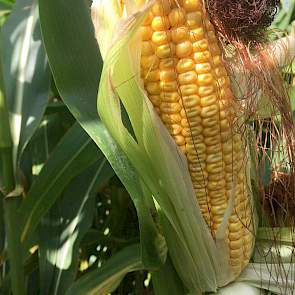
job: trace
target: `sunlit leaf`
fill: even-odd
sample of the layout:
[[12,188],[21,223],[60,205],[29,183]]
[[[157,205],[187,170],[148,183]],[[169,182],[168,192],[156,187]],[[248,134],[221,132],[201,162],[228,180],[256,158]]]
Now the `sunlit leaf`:
[[1,51],[3,63],[3,69],[5,85],[11,117],[11,127],[14,145],[14,153],[15,159],[17,151],[21,153],[32,136],[40,121],[47,105],[50,79],[49,69],[45,52],[42,42],[39,21],[38,4],[38,0],[18,0],[14,7],[11,15],[5,24],[1,33]]
[[125,248],[116,254],[107,261],[102,267],[95,270],[83,276],[75,283],[70,287],[66,293],[66,295],[79,295],[102,294],[106,294],[115,290],[121,281],[127,273],[138,270],[142,269],[142,265],[140,251],[140,245],[133,245]]
[[66,291],[75,278],[78,266],[79,256],[78,250],[79,244],[84,235],[91,224],[95,207],[95,197],[97,187],[103,184],[113,175],[113,171],[110,167],[105,159],[99,161],[79,177],[74,178],[63,195],[63,198],[58,201],[45,217],[39,230],[40,234],[40,242],[39,246],[40,256],[40,264],[41,294],[47,295],[65,294]]
[[91,139],[77,123],[67,132],[62,141],[57,147],[51,155],[49,159],[39,175],[34,182],[19,210],[19,211],[23,218],[22,240],[27,239],[37,226],[43,216],[51,207],[61,194],[63,190],[69,182],[92,164],[102,157],[101,153]]

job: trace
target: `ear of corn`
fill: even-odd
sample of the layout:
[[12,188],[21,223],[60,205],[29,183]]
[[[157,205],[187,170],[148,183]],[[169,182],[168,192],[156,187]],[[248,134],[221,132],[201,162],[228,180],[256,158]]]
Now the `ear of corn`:
[[[229,229],[226,217],[221,216],[222,223],[216,230],[206,223],[197,204],[192,186],[193,182],[188,167],[186,157],[176,147],[172,140],[176,135],[170,136],[154,111],[151,104],[147,102],[147,93],[138,82],[139,69],[146,59],[150,64],[146,69],[145,75],[151,74],[153,70],[160,69],[155,75],[155,82],[159,81],[159,74],[170,64],[174,65],[177,58],[175,46],[171,58],[157,57],[159,69],[155,67],[155,46],[143,48],[138,40],[137,32],[151,3],[157,1],[148,1],[147,5],[134,11],[128,12],[127,5],[124,9],[122,18],[113,35],[110,35],[106,27],[99,25],[108,16],[100,14],[101,21],[95,25],[100,47],[104,48],[106,53],[99,91],[98,106],[100,117],[122,150],[128,157],[143,181],[151,192],[158,205],[158,214],[164,218],[161,222],[162,228],[174,266],[181,279],[192,295],[207,291],[216,291],[217,287],[223,286],[231,282],[238,273],[233,274],[234,268],[230,269],[230,248],[228,247]],[[159,87],[163,87],[166,98],[169,94],[173,102],[175,84],[170,77],[167,82],[160,85],[156,83],[148,85],[153,92]],[[120,102],[124,105],[132,126],[136,140],[128,132],[121,120]],[[159,31],[155,31],[151,28],[141,28],[141,32],[147,32],[150,37],[157,32],[163,45],[165,40],[170,40],[171,31],[170,22],[164,32],[168,33],[168,39]],[[192,91],[198,90],[199,85],[191,83],[182,85],[177,84],[177,89],[182,89],[181,98],[185,96],[192,96]],[[231,202],[236,202],[236,198],[231,198],[236,194],[231,194],[227,201],[229,207],[223,212],[231,218]],[[167,110],[165,120],[161,118],[167,127],[166,121],[171,122],[173,115],[169,109],[169,101],[166,102]],[[109,43],[103,43],[99,37],[102,33],[108,35]],[[187,72],[185,66],[178,65],[179,74]],[[110,1],[97,1],[108,7]],[[144,26],[150,25],[152,20],[144,20]],[[187,132],[190,132],[190,120],[187,120]],[[200,110],[196,109],[197,115],[201,114]],[[142,51],[142,58],[140,63],[140,51]],[[189,85],[188,89],[183,88],[184,85]],[[197,28],[194,33],[202,31]],[[174,8],[180,7],[177,2]],[[192,70],[197,66],[194,62]],[[235,185],[233,191],[237,191]]]
[[[233,169],[225,170],[224,174],[232,173],[233,181],[226,181],[232,189],[232,194],[226,196],[227,209],[220,225],[215,230],[211,223],[213,211],[209,211],[209,217],[202,215],[195,199],[196,187],[194,192],[190,175],[186,164],[190,162],[185,144],[177,144],[184,149],[183,156],[172,140],[177,134],[170,136],[164,125],[159,123],[160,117],[166,126],[170,126],[173,122],[178,122],[179,110],[175,113],[166,112],[165,119],[152,111],[152,104],[147,103],[147,92],[138,84],[140,52],[137,31],[153,0],[145,0],[149,4],[132,11],[125,9],[119,19],[111,18],[120,23],[113,32],[108,26],[103,26],[111,17],[103,12],[94,21],[99,44],[104,57],[104,66],[99,90],[98,107],[100,117],[121,149],[123,155],[128,157],[135,171],[149,190],[147,197],[152,195],[157,204],[158,213],[163,219],[161,231],[164,235],[174,267],[190,294],[199,294],[212,291],[233,281],[232,272],[227,268],[232,260],[226,254],[233,253],[229,242],[234,237],[238,240],[245,237],[252,228],[251,212],[243,209],[248,207],[250,194],[244,195],[246,201],[239,207],[240,197],[236,186],[242,182],[247,187],[244,173],[235,174]],[[255,286],[271,290],[275,293],[293,294],[294,263],[282,264],[280,248],[276,248],[278,263],[271,260],[271,269],[263,256],[263,260],[256,263],[254,254],[253,261],[236,280],[246,281]],[[176,55],[176,46],[172,47],[172,58],[156,57],[159,59],[157,67],[153,61],[156,47],[152,46],[142,46],[142,55],[150,64],[141,75],[144,81],[147,75],[158,69],[158,73],[154,72],[154,82],[162,81],[160,65],[175,65],[175,61],[179,59]],[[226,112],[232,140],[238,137],[238,142],[244,145],[242,137],[235,122],[237,117],[234,107],[234,98],[232,94],[226,96],[227,105]],[[117,153],[111,145],[106,151],[120,169],[119,176],[132,178],[129,169],[121,162],[121,153]],[[165,23],[165,34],[145,28],[142,30],[153,36],[154,32],[158,32],[160,42],[164,45],[172,40],[171,26],[168,13],[169,24]],[[154,98],[153,107],[160,113],[163,93],[172,99],[175,95],[162,85],[160,95],[149,95],[150,99]],[[123,103],[133,128],[135,138],[128,133],[122,121],[120,103]],[[170,0],[168,7],[188,9],[188,5],[196,6],[197,1],[184,1],[175,3]],[[188,58],[186,65],[192,64],[190,70],[195,71],[197,75],[216,71],[208,67],[206,72],[197,73],[198,64],[193,57]],[[207,18],[202,6],[201,14],[202,26],[190,29],[196,35],[204,30],[204,22]],[[247,155],[245,147],[233,149],[232,143],[228,148],[235,160],[232,168],[239,158],[235,155],[242,150]],[[93,4],[98,3],[105,7],[119,3],[119,0],[94,0]],[[213,89],[217,88],[217,99],[219,103],[223,87],[217,87],[218,77],[213,74]],[[141,192],[137,196],[131,184],[130,194],[135,204],[142,203]],[[270,250],[274,240],[280,244],[285,241],[280,234],[275,233],[268,244]],[[176,64],[177,75],[187,72],[184,67]],[[238,248],[241,268],[246,259]],[[242,160],[235,170],[246,171]],[[279,46],[279,56],[283,53],[290,54],[285,48]],[[200,91],[201,87],[197,82],[190,88]],[[213,37],[212,30],[205,29],[206,35]],[[210,145],[205,141],[206,158]],[[221,59],[219,54],[212,57],[215,62]],[[147,19],[143,26],[151,25],[152,21]],[[154,91],[159,87],[154,84],[149,87]],[[143,215],[138,211],[139,220],[144,221]],[[196,111],[201,119],[200,123],[204,120],[200,111]],[[232,231],[232,225],[239,227],[238,231]],[[188,108],[180,101],[181,110]],[[146,232],[141,230],[141,234],[150,236],[150,232]],[[150,246],[142,239],[142,247]],[[189,94],[180,92],[181,99]],[[191,18],[186,16],[186,23],[191,23]],[[100,138],[93,134],[99,146]],[[224,138],[220,146],[227,147]],[[273,251],[268,251],[269,256],[273,258]],[[187,116],[186,120],[190,122],[192,117]],[[134,4],[135,0],[130,0],[126,2]],[[222,107],[218,106],[218,115]],[[218,125],[216,119],[211,121]],[[203,96],[196,94],[201,100]],[[241,221],[231,223],[235,219]],[[233,262],[231,270],[235,270]],[[227,215],[233,220],[227,220]],[[240,268],[236,268],[237,275]],[[150,13],[149,18],[154,18]],[[210,51],[209,56],[215,51]],[[274,272],[279,275],[274,277]],[[182,29],[185,35],[186,29]],[[210,179],[208,172],[208,184]],[[170,228],[166,229],[166,223]],[[150,239],[152,245],[154,240]]]
[[230,202],[229,201],[233,194],[233,210],[228,219],[225,231],[227,245],[229,252],[229,264],[237,276],[249,261],[253,245],[253,230],[252,213],[246,171],[247,162],[246,149],[241,132],[236,126],[237,117],[234,105],[234,96],[231,89],[230,80],[222,59],[222,52],[212,25],[201,0],[157,0],[152,7],[141,28],[142,43],[141,60],[141,76],[149,98],[164,123],[177,144],[186,156],[191,177],[197,200],[204,218],[215,240]]

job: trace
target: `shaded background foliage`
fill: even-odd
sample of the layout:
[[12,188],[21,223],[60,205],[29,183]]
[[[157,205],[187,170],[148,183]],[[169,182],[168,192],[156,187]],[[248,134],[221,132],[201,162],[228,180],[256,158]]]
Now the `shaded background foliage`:
[[[83,129],[89,127],[104,140],[109,138],[108,132],[96,116],[96,96],[102,63],[90,24],[89,11],[90,1],[82,0],[73,5],[71,1],[51,0],[0,0],[1,46],[0,54],[2,63],[3,80],[0,86],[5,96],[11,114],[12,146],[0,138],[1,157],[5,157],[7,149],[12,150],[16,186],[8,199],[3,197],[8,191],[2,188],[0,212],[0,294],[102,294],[106,277],[111,278],[112,294],[154,294],[151,279],[151,273],[145,270],[140,261],[140,241],[149,241],[149,232],[140,237],[139,227],[150,226],[139,224],[136,209],[128,193],[103,154]],[[295,0],[281,1],[280,10],[273,24],[273,28],[292,32],[292,23],[295,19]],[[6,166],[1,167],[0,181],[3,181]],[[155,280],[156,289],[167,288]],[[169,292],[177,294],[182,287],[179,282],[178,288]],[[53,55],[56,61],[54,65],[49,62]],[[168,273],[175,280],[179,280],[174,273]],[[86,121],[82,109],[89,115]],[[294,102],[295,90],[290,93]],[[125,277],[119,273],[131,272]],[[5,183],[0,183],[0,187],[5,189]],[[127,159],[121,159],[125,164]],[[58,51],[61,46],[64,50]]]

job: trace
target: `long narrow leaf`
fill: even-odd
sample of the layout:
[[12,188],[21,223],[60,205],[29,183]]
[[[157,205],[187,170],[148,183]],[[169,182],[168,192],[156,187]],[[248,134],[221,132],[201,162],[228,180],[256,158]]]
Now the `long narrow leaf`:
[[39,124],[47,104],[50,81],[49,68],[47,63],[47,59],[41,38],[38,9],[38,0],[18,0],[13,9],[13,11],[8,20],[5,24],[1,33],[1,51],[3,63],[3,67],[4,79],[8,101],[9,108],[11,113],[11,124],[15,149],[14,150],[16,156],[17,149],[21,153],[30,139]]
[[20,205],[19,212],[23,218],[22,239],[23,240],[27,239],[30,234],[35,230],[40,220],[51,207],[61,194],[66,185],[76,176],[82,172],[88,167],[102,157],[100,152],[91,139],[78,124],[75,124],[68,132],[61,142],[54,151],[38,177],[34,182],[21,206]]
[[113,171],[104,158],[80,176],[76,178],[71,182],[62,199],[52,208],[43,221],[43,225],[40,229],[40,242],[39,247],[41,287],[40,292],[45,295],[51,295],[64,294],[75,278],[78,266],[79,254],[78,256],[79,244],[81,240],[91,224],[95,207],[95,201],[96,189],[106,181],[113,175]]
[[165,294],[174,295],[184,295],[187,293],[184,286],[177,273],[171,261],[170,257],[168,257],[165,263],[160,269],[159,271],[152,274],[152,278],[155,295],[161,295]]
[[118,285],[127,273],[134,271],[139,270],[143,268],[141,260],[140,249],[140,245],[133,245],[125,248],[116,254],[111,258],[100,268],[82,277],[75,283],[72,286],[66,293],[66,295],[80,295],[101,294],[106,294],[115,290]]

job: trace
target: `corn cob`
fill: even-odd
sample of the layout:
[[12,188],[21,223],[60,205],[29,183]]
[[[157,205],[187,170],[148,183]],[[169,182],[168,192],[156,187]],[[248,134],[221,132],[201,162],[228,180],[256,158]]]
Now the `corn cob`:
[[226,226],[226,242],[228,246],[230,258],[230,265],[235,275],[239,274],[249,261],[252,249],[253,239],[252,211],[250,205],[246,173],[246,162],[244,158],[246,148],[240,131],[235,126],[236,116],[234,96],[231,89],[230,80],[222,59],[222,51],[202,0],[157,0],[152,7],[141,28],[142,43],[141,60],[141,76],[149,98],[164,123],[177,144],[186,156],[191,177],[197,200],[203,216],[214,238],[222,221],[232,195],[234,195],[234,208]]

